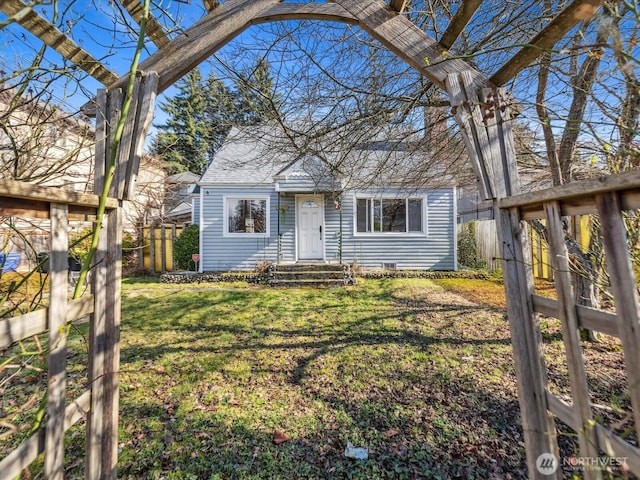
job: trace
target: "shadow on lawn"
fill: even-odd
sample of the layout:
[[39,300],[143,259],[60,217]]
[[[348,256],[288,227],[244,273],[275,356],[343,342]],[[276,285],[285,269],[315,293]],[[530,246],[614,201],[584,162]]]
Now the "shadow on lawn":
[[[234,291],[185,297],[178,295],[128,298],[125,307],[124,339],[128,328],[144,333],[146,341],[122,346],[123,370],[156,369],[158,365],[167,370],[157,377],[158,387],[138,386],[122,394],[123,417],[129,422],[122,474],[131,478],[152,472],[184,472],[179,478],[485,478],[526,478],[521,432],[510,353],[509,330],[501,316],[474,305],[458,305],[432,299],[398,303],[384,294],[364,307],[338,291],[319,313],[311,311],[300,297],[287,306],[267,294],[257,297],[254,292]],[[347,441],[370,448],[371,458],[366,462],[353,461],[342,456]],[[273,429],[285,424],[293,440],[277,446],[272,443]],[[153,317],[136,320],[136,313],[153,309]],[[151,389],[146,396],[133,400],[134,390]],[[485,370],[493,368],[493,383],[485,381]],[[146,451],[144,462],[135,459],[134,451]]]
[[[425,409],[412,415],[393,415],[394,402],[378,398],[362,399],[356,404],[343,397],[327,398],[337,417],[349,417],[349,422],[337,421],[299,435],[292,434],[290,441],[277,446],[273,441],[273,430],[268,428],[250,428],[238,413],[238,420],[211,411],[189,413],[178,409],[179,398],[161,397],[162,405],[153,407],[123,401],[123,416],[130,420],[122,425],[128,439],[123,442],[119,465],[119,478],[212,478],[229,479],[258,478],[391,479],[478,479],[503,478],[522,479],[527,478],[519,429],[513,425],[517,422],[518,409],[515,402],[484,394],[481,409],[464,404],[457,406],[458,415],[440,398],[426,396],[424,402],[442,409],[435,416]],[[369,460],[361,461],[346,458],[343,454],[347,441],[369,448]],[[478,392],[460,391],[455,395],[470,395],[477,399]],[[455,421],[459,422],[457,429],[452,426]]]
[[[456,324],[456,319],[471,315],[476,311],[483,311],[479,306],[473,308],[431,303],[429,307],[432,312],[447,313],[451,318],[427,334],[410,319],[414,313],[399,311],[362,316],[338,327],[334,324],[322,326],[312,322],[297,328],[281,328],[257,323],[229,324],[224,319],[212,321],[206,314],[187,324],[175,320],[164,327],[176,332],[181,330],[198,339],[199,347],[191,343],[187,348],[192,353],[212,353],[228,356],[234,352],[268,350],[304,350],[313,352],[299,357],[291,381],[297,384],[304,378],[308,365],[321,356],[336,353],[354,346],[360,347],[393,345],[410,346],[426,351],[435,345],[446,345],[454,347],[499,345],[510,348],[511,343],[507,331],[502,332],[504,336],[494,337],[495,331],[485,330],[478,332],[484,338],[475,338],[466,331],[460,331],[460,323]],[[122,351],[123,359],[137,357],[152,358],[183,351],[185,347],[184,342],[169,341],[152,345],[125,347]],[[236,341],[225,345],[216,340],[227,335],[232,336]],[[303,316],[306,310],[301,306],[289,313]],[[399,327],[379,326],[391,320],[400,323]],[[160,327],[157,323],[141,327],[152,332]],[[141,309],[151,308],[142,301]],[[182,305],[174,305],[171,310],[182,308]],[[163,312],[159,312],[158,318],[165,318]],[[457,331],[461,336],[450,336]],[[233,304],[237,299],[228,301]],[[419,310],[425,310],[422,305]]]

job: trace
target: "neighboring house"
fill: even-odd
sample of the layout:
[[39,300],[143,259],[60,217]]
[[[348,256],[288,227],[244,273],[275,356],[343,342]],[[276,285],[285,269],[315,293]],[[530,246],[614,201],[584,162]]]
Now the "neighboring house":
[[123,201],[123,223],[125,231],[134,232],[140,225],[151,223],[153,218],[157,217],[164,207],[165,200],[163,187],[166,176],[166,172],[164,169],[163,161],[157,157],[144,155],[141,159],[138,174],[136,181],[135,197],[130,201]]
[[199,188],[197,184],[200,178],[199,176],[191,172],[182,172],[180,173],[168,176],[165,180],[165,200],[163,218],[163,223],[183,224],[192,222],[195,216],[193,211],[195,200],[199,198]]
[[[3,127],[0,131],[0,179],[17,180],[49,187],[56,187],[93,194],[95,130],[89,121],[38,100],[26,97],[19,100],[14,99],[15,90],[9,88],[3,89],[0,85],[0,122]],[[142,157],[136,184],[136,198],[123,202],[123,225],[126,232],[135,233],[137,225],[160,215],[164,199],[163,185],[166,174],[160,162],[152,157]],[[37,253],[49,251],[49,221],[3,216],[0,204],[0,253],[16,252],[21,254],[20,270],[29,270],[35,265]],[[73,222],[70,227],[76,232],[90,227],[91,223]]]
[[[352,162],[361,162],[356,175],[332,175],[318,154],[298,156],[276,146],[281,133],[277,127],[233,129],[200,180],[200,203],[198,207],[200,230],[200,271],[253,270],[259,262],[294,262],[313,261],[355,264],[367,269],[436,270],[456,270],[456,188],[444,172],[434,172],[430,187],[416,187],[409,181],[421,159],[396,145],[390,148],[388,143],[375,141],[352,150]],[[384,172],[378,168],[382,156],[386,159]]]

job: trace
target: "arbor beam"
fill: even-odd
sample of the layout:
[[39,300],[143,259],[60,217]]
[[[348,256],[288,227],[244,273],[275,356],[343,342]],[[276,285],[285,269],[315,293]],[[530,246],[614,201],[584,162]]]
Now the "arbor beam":
[[483,2],[483,0],[463,0],[457,11],[439,42],[441,46],[445,49],[451,48],[477,10]]
[[[149,16],[146,26],[146,33],[148,36],[158,48],[162,48],[171,42],[165,33],[162,26],[155,17]],[[125,8],[134,21],[140,25],[143,15],[143,4],[138,0],[119,0],[120,2]]]
[[340,5],[334,3],[326,4],[291,4],[279,3],[270,7],[255,17],[252,23],[255,24],[281,20],[314,20],[337,21],[343,23],[355,25],[358,23],[357,19]]
[[391,9],[398,13],[402,13],[404,10],[408,2],[408,0],[390,0],[390,5]]
[[424,75],[440,88],[445,89],[445,81],[449,75],[465,72],[472,78],[473,87],[479,89],[493,87],[489,79],[460,59],[449,56],[436,40],[428,36],[408,19],[390,10],[385,3],[375,0],[364,2],[356,0],[336,0],[336,3],[342,6],[358,20],[358,25],[386,47]]
[[32,7],[27,5],[21,0],[3,0],[0,4],[0,10],[9,17],[68,60],[103,84],[108,85],[116,82],[119,76],[110,71],[98,60],[93,57],[47,20],[34,11]]
[[[140,64],[139,70],[157,72],[159,77],[158,93],[162,92],[236,36],[250,26],[253,19],[273,5],[278,4],[279,0],[227,0],[181,34],[160,50],[156,52]],[[128,81],[128,75],[124,75],[111,85],[110,88],[124,88]]]
[[[252,24],[274,20],[298,19],[302,18],[326,20],[330,19],[359,26],[440,87],[444,88],[447,75],[467,71],[472,76],[475,87],[481,88],[493,86],[488,79],[476,70],[472,69],[462,60],[449,57],[436,40],[427,36],[406,18],[389,9],[388,5],[378,0],[364,3],[354,0],[337,0],[332,4],[304,5],[280,5],[279,0],[227,0],[161,50],[152,55],[139,65],[141,71],[156,71],[159,75],[158,94],[163,91]],[[110,88],[120,88],[125,86],[129,76],[122,76]]]
[[575,0],[557,15],[536,35],[497,71],[490,79],[495,85],[503,85],[515,76],[540,56],[548,51],[577,24],[591,19],[603,4],[605,0]]

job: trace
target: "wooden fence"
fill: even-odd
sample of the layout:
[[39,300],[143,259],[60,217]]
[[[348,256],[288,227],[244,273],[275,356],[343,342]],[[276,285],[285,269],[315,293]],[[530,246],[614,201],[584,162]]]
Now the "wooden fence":
[[140,241],[138,260],[138,269],[142,271],[147,271],[153,273],[159,273],[176,271],[177,269],[173,253],[175,241],[184,229],[184,225],[165,224],[161,225],[151,225],[138,228],[138,237]]
[[[33,335],[48,332],[46,411],[46,422],[19,446],[0,461],[0,475],[4,478],[14,478],[40,455],[44,453],[44,477],[50,480],[63,480],[65,469],[65,431],[82,419],[86,419],[86,449],[84,461],[86,479],[113,480],[117,479],[119,380],[122,256],[122,201],[134,196],[139,163],[143,150],[145,137],[152,120],[158,77],[154,71],[136,76],[125,128],[119,143],[114,141],[123,103],[124,94],[121,88],[100,89],[95,101],[97,107],[94,182],[94,192],[101,192],[109,184],[109,191],[102,204],[98,195],[90,195],[58,188],[41,187],[23,182],[0,180],[0,215],[25,219],[44,219],[50,221],[49,284],[47,307],[19,316],[0,320],[0,348],[5,348]],[[68,276],[69,221],[97,222],[99,212],[103,212],[97,252],[93,257],[90,294],[70,300]],[[75,399],[67,399],[67,347],[68,323],[90,315],[88,341],[87,389]],[[118,152],[110,150],[117,143]]]
[[[501,218],[508,217],[519,223],[521,232],[526,229],[526,220],[545,220],[548,233],[548,253],[554,273],[557,299],[550,299],[536,294],[532,284],[532,275],[525,255],[513,256],[504,263],[512,262],[528,277],[527,284],[520,287],[529,299],[525,302],[508,304],[509,315],[514,316],[514,309],[532,309],[533,313],[558,319],[561,326],[571,398],[561,398],[549,389],[540,329],[535,314],[525,322],[511,322],[514,344],[524,345],[525,340],[530,346],[529,357],[516,359],[516,367],[520,374],[525,368],[536,373],[527,378],[531,389],[539,393],[522,396],[521,407],[525,432],[532,432],[542,441],[555,443],[555,426],[549,413],[554,415],[575,431],[579,446],[579,457],[598,460],[603,455],[624,460],[628,470],[636,475],[640,475],[640,450],[637,445],[640,426],[640,311],[637,286],[631,260],[632,247],[627,237],[624,212],[640,209],[640,170],[590,181],[578,182],[547,190],[504,198],[499,203]],[[629,432],[630,441],[624,439],[610,426],[605,425],[595,415],[583,356],[580,332],[581,327],[618,337],[622,348],[627,381]],[[568,250],[565,242],[562,217],[598,214],[614,310],[604,311],[578,305],[574,296]],[[586,469],[583,473],[585,479],[601,478],[601,471]],[[542,408],[546,415],[533,416],[526,413],[538,408]],[[503,256],[508,256],[514,245],[503,245]],[[515,283],[513,279],[505,278],[505,282]],[[557,445],[550,451],[557,454]],[[523,244],[525,249],[527,238],[525,234]]]
[[[64,191],[60,189],[39,187],[19,182],[2,180],[0,184],[0,215],[50,220],[49,286],[47,306],[25,314],[0,320],[0,349],[4,350],[15,343],[45,332],[48,338],[46,404],[46,422],[14,450],[0,461],[0,476],[7,479],[16,477],[40,455],[44,453],[44,477],[50,479],[62,479],[64,473],[65,433],[70,427],[82,420],[86,420],[86,478],[107,478],[114,475],[117,448],[119,356],[117,350],[119,338],[120,306],[116,299],[120,298],[121,246],[122,237],[121,212],[115,199],[108,199],[105,221],[97,254],[94,259],[93,284],[89,292],[76,299],[69,299],[68,267],[69,231],[69,220],[94,220],[99,200],[97,196]],[[89,363],[87,367],[86,390],[75,399],[67,399],[67,324],[83,319],[90,314],[89,335]]]
[[475,220],[467,223],[458,224],[458,234],[466,233],[470,231],[474,238],[478,255],[485,265],[487,269],[494,271],[500,269],[500,251],[497,233],[496,225],[494,220]]
[[[497,270],[501,267],[500,262],[500,248],[495,220],[474,220],[472,229],[479,255],[489,270]],[[534,228],[529,228],[531,250],[533,276],[540,279],[553,280],[552,262],[549,256],[548,244]],[[571,217],[572,227],[576,242],[581,246],[583,253],[588,251],[591,234],[590,227],[591,215],[579,215]],[[464,228],[468,228],[468,224],[459,224],[459,232]],[[546,221],[541,218],[540,222],[544,225]]]

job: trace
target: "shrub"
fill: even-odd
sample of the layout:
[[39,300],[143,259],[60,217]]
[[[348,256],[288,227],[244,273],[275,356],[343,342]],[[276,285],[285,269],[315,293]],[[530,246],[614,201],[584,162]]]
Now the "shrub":
[[189,227],[185,228],[176,240],[173,251],[176,264],[178,268],[186,270],[195,269],[195,264],[192,259],[192,255],[199,252],[199,227],[196,225],[190,225]]
[[475,237],[474,226],[473,221],[464,226],[462,231],[458,236],[458,263],[462,266],[474,269],[482,269],[486,267],[486,263],[482,258],[478,249]]
[[89,227],[84,227],[70,233],[69,242],[69,256],[72,258],[82,262],[85,258],[90,249],[92,241],[93,229]]
[[128,276],[135,272],[138,266],[138,250],[136,238],[129,232],[124,232],[122,241],[123,269],[125,276]]

